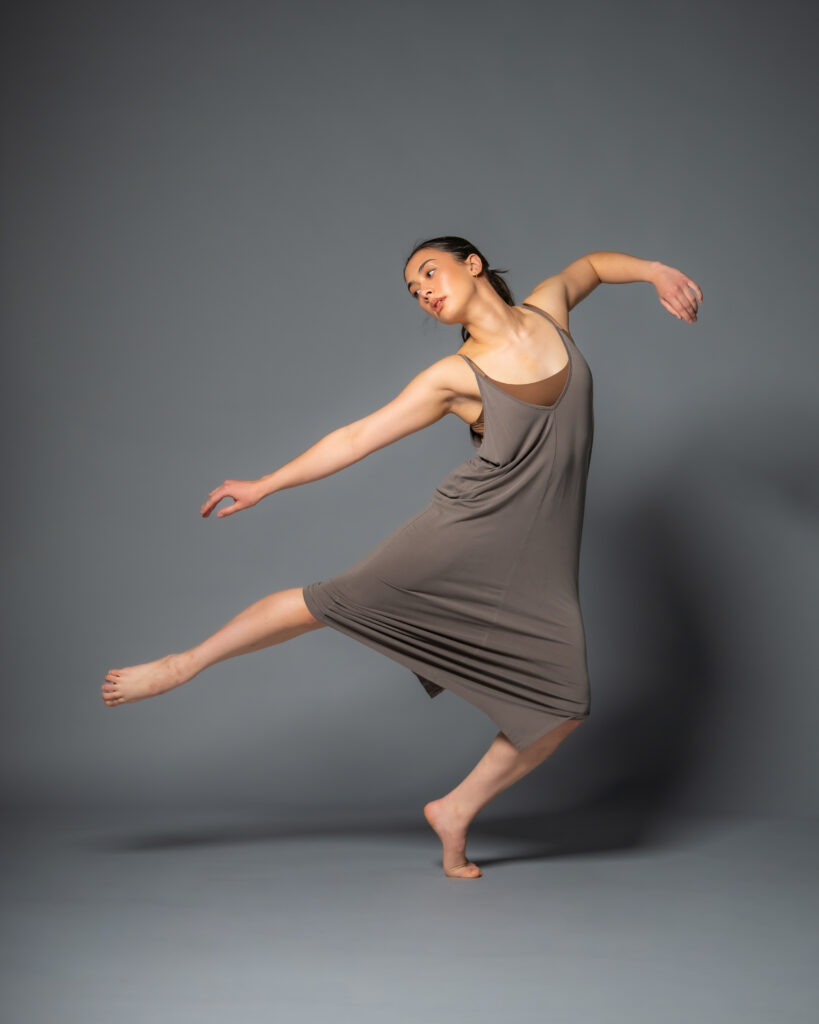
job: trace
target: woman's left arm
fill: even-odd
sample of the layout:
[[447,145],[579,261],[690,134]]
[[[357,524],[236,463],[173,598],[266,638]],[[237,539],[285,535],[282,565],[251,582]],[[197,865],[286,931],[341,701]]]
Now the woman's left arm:
[[703,295],[699,286],[682,271],[659,262],[637,258],[624,253],[611,251],[596,251],[585,256],[602,283],[623,283],[645,281],[654,285],[662,305],[673,315],[679,319],[692,323],[697,320],[698,302],[703,302]]

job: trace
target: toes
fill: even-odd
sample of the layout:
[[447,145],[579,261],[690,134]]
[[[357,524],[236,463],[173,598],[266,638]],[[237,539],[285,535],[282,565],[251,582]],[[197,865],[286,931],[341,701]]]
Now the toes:
[[464,878],[481,877],[482,873],[479,867],[472,863],[467,863],[456,868],[451,869],[448,873],[451,877],[460,877]]

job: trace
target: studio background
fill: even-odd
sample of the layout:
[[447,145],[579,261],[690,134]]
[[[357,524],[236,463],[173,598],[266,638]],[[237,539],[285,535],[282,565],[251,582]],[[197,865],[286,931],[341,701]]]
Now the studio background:
[[625,800],[656,814],[816,814],[817,546],[815,256],[816,224],[813,11],[801,3],[426,3],[306,3],[18,4],[3,42],[2,318],[5,439],[2,796],[9,807],[258,805],[270,812],[322,815],[359,809],[413,815],[463,777],[497,732],[488,718],[448,692],[431,702],[411,672],[328,628],[212,668],[160,699],[108,710],[99,697],[106,671],[191,647],[261,596],[339,573],[425,505],[437,482],[472,452],[466,425],[451,416],[331,477],[274,495],[229,519],[199,518],[200,504],[226,478],[253,479],[275,470],[334,429],[385,405],[422,369],[459,345],[459,329],[436,326],[407,296],[401,272],[413,243],[434,234],[465,234],[507,275],[516,300],[583,253],[609,248],[670,264],[693,277],[705,294],[695,326],[666,313],[650,284],[602,285],[571,313],[570,329],[595,378],[595,428],[580,576],[592,690],[591,719],[551,760],[495,802],[491,814]]

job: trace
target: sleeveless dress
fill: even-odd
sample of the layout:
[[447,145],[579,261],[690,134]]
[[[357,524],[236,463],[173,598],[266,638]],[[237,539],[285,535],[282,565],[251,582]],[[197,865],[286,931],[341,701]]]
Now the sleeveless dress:
[[578,575],[586,491],[594,435],[593,380],[589,366],[568,333],[540,308],[522,303],[552,322],[568,354],[568,377],[561,393],[551,405],[537,404],[512,395],[463,354],[475,373],[483,402],[484,437],[469,429],[476,453],[454,469],[435,488],[427,505],[347,570],[330,579],[309,584],[303,588],[304,603],[315,618],[410,669],[433,699],[445,688],[482,710],[520,750],[568,719],[584,719],[591,713],[584,624],[579,600]]

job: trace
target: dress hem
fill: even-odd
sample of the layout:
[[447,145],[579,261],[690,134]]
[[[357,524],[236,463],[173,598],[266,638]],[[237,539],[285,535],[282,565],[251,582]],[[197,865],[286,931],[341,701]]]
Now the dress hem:
[[[440,683],[425,678],[419,674],[417,659],[394,650],[387,651],[382,644],[334,619],[317,600],[309,588],[316,584],[310,584],[302,589],[303,599],[311,615],[319,621],[410,670],[420,682],[429,696],[433,698],[446,690],[465,700],[482,713],[503,733],[518,750],[522,750],[566,721],[583,720],[589,716],[590,710],[582,715],[563,715],[531,708],[532,716],[544,716],[539,723],[530,730],[508,728],[486,708],[470,699],[469,692],[461,692],[456,679],[448,686],[448,674],[443,669],[436,672],[444,681]],[[549,724],[544,727],[543,719],[549,719]],[[432,693],[429,684],[436,689]]]

